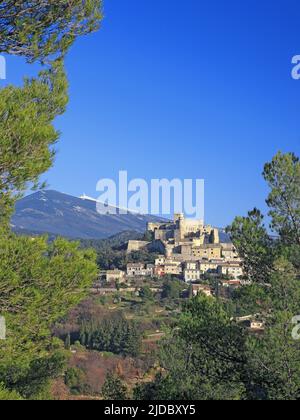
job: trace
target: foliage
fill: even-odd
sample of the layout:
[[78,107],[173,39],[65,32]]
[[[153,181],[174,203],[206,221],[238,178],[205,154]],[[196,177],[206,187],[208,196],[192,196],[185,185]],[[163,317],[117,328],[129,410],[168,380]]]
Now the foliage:
[[267,202],[270,209],[269,214],[271,221],[270,228],[274,230],[277,235],[276,239],[271,237],[263,223],[263,216],[260,211],[256,209],[248,214],[247,218],[238,217],[228,229],[232,237],[234,243],[239,253],[244,259],[244,265],[248,278],[259,283],[268,283],[273,270],[275,259],[285,256],[297,269],[299,274],[300,265],[299,261],[300,249],[300,161],[294,154],[290,153],[284,155],[280,152],[273,158],[272,162],[266,164],[263,173],[264,177],[271,189]]
[[291,153],[287,154],[278,153],[274,158],[271,163],[266,164],[264,170],[264,177],[268,184],[271,190],[267,200],[270,210],[269,214],[272,220],[271,226],[280,236],[281,240],[290,245],[295,244],[300,245],[300,159]]
[[143,240],[147,242],[151,242],[155,239],[154,236],[155,236],[153,232],[147,231],[146,231],[144,235]]
[[232,297],[232,301],[234,308],[233,315],[240,317],[246,316],[250,314],[267,313],[270,308],[271,304],[271,298],[268,292],[268,288],[255,283],[250,285],[247,285],[234,291]]
[[168,280],[163,283],[162,297],[164,299],[179,299],[183,290],[183,286],[184,286],[182,282],[175,280]]
[[64,70],[63,57],[77,36],[88,33],[97,29],[102,16],[101,10],[102,4],[101,0],[74,0],[67,2],[61,0],[55,1],[15,1],[7,0],[0,3],[0,53],[6,53],[23,56],[32,61],[40,59],[43,64],[47,63],[37,78],[25,79],[23,87],[8,86],[1,90],[0,107],[0,224],[7,223],[13,209],[16,195],[23,192],[28,187],[28,183],[36,183],[40,175],[47,170],[53,163],[54,151],[53,146],[59,138],[59,134],[52,125],[55,118],[64,112],[68,101],[68,84]]
[[264,218],[260,211],[255,209],[249,213],[247,217],[237,217],[231,226],[227,229],[233,239],[234,244],[238,250],[240,257],[243,258],[243,266],[248,278],[259,283],[267,283],[273,270],[273,264],[275,256],[273,248],[275,244],[270,237],[263,223]]
[[30,1],[14,0],[3,0],[0,5],[0,52],[26,57],[31,61],[38,59],[44,60],[51,56],[59,57],[65,54],[68,49],[73,43],[77,36],[86,34],[98,29],[100,21],[102,17],[102,0],[73,0],[69,1],[61,0],[51,0],[47,1],[35,0]]
[[62,61],[55,61],[49,69],[41,72],[38,78],[26,79],[23,87],[9,86],[1,90],[0,101],[0,147],[1,151],[0,160],[0,224],[3,225],[4,221],[8,219],[12,210],[13,200],[17,193],[27,188],[29,182],[37,182],[39,175],[47,170],[52,165],[54,154],[53,146],[58,139],[59,134],[52,124],[55,117],[63,113],[68,102],[67,91],[67,82]]
[[300,342],[294,339],[292,335],[293,324],[291,319],[298,313],[300,298],[300,284],[292,265],[287,261],[282,258],[277,261],[275,266],[276,270],[271,279],[271,287],[268,294],[269,302],[271,302],[269,314],[265,317],[266,327],[263,337],[250,337],[248,343],[249,367],[249,375],[252,385],[249,389],[249,399],[286,400],[299,400],[300,392]]
[[71,337],[70,333],[68,333],[65,339],[65,348],[66,350],[70,350],[71,346]]
[[119,233],[110,237],[106,239],[85,239],[81,240],[82,246],[86,248],[94,248],[96,251],[107,248],[111,248],[115,250],[122,250],[120,249],[127,250],[127,244],[129,240],[142,240],[142,234],[135,231],[125,231],[120,233]]
[[83,322],[80,334],[81,340],[81,344],[86,346],[87,348],[103,352],[111,352],[115,354],[120,354],[127,356],[137,357],[139,355],[141,347],[141,333],[134,322],[129,321],[125,319],[122,313],[116,313],[113,315],[105,318],[99,322],[95,319]]
[[47,363],[41,378],[47,378],[46,371],[52,377],[50,365],[53,356],[61,346],[55,339],[51,338],[51,325],[66,314],[72,307],[80,302],[97,275],[97,268],[94,261],[95,257],[93,251],[82,251],[78,249],[78,244],[59,239],[49,245],[46,237],[33,239],[26,237],[17,237],[12,234],[7,237],[0,237],[0,301],[1,315],[5,317],[7,328],[7,339],[0,344],[0,380],[10,389],[16,389],[27,396],[35,391],[32,375],[36,376],[36,364],[41,365]]
[[129,263],[142,262],[145,264],[154,264],[156,257],[157,259],[157,254],[152,252],[150,252],[147,250],[139,250],[141,251],[136,251],[129,254],[126,259],[126,263]]
[[85,374],[81,369],[74,367],[70,368],[68,368],[65,375],[65,383],[68,387],[73,395],[77,395],[84,394],[88,392],[88,388],[86,384],[85,383]]
[[[127,252],[127,242],[124,242],[125,237],[121,235],[120,239],[118,241],[118,237],[112,237],[112,239],[95,241],[91,240],[85,240],[81,242],[83,248],[91,247],[95,249],[97,253],[97,261],[98,265],[101,270],[110,270],[115,269],[126,270],[127,264],[129,263],[142,262],[146,264],[154,264],[157,254],[144,250],[130,253],[129,255]],[[128,240],[126,234],[126,238],[128,242]]]
[[53,345],[50,352],[50,346],[49,349],[49,354],[38,357],[37,356],[30,359],[29,354],[27,354],[27,363],[19,361],[19,358],[5,365],[1,361],[0,376],[0,381],[12,392],[16,392],[24,398],[27,399],[40,399],[50,398],[48,391],[49,380],[57,378],[65,368],[66,363],[66,359],[65,355],[58,346]]
[[158,375],[154,383],[139,387],[136,392],[136,396],[143,399],[174,400],[239,399],[245,391],[241,380],[241,371],[245,361],[243,354],[245,343],[245,335],[243,330],[232,322],[218,301],[201,295],[192,300],[186,305],[184,313],[178,328],[161,345],[160,363],[164,373]]
[[102,389],[102,393],[103,397],[107,400],[115,400],[120,401],[128,399],[128,391],[127,387],[124,382],[120,379],[120,377],[115,374],[111,372],[107,374],[107,377]]
[[139,296],[145,301],[149,301],[153,300],[153,294],[150,287],[146,285],[147,286],[142,287],[139,293]]
[[[292,319],[298,314],[300,298],[299,257],[299,212],[300,208],[299,183],[299,160],[292,154],[283,155],[279,153],[265,168],[264,175],[272,189],[266,203],[270,206],[271,226],[279,236],[271,238],[263,222],[263,217],[260,211],[256,209],[245,218],[238,217],[229,229],[236,248],[244,259],[245,269],[250,285],[234,293],[232,304],[202,296],[190,300],[185,309],[178,328],[173,331],[162,344],[160,359],[161,372],[152,383],[137,386],[135,397],[139,399],[174,399],[183,400],[205,399],[284,400],[300,400],[300,341],[294,338],[292,332],[293,328]],[[259,334],[251,331],[236,322],[233,314],[259,317],[264,323],[264,331]]]
[[26,238],[13,236],[9,230],[9,220],[13,211],[15,200],[27,189],[33,185],[37,188],[39,176],[53,164],[54,146],[60,135],[53,125],[55,118],[64,113],[68,100],[68,84],[64,69],[63,57],[78,35],[86,34],[98,28],[101,17],[101,1],[85,0],[57,1],[15,1],[7,0],[0,3],[0,53],[6,53],[25,57],[30,63],[39,60],[43,68],[36,78],[26,78],[22,87],[8,86],[1,90],[0,101],[0,306],[1,316],[5,316],[7,328],[7,339],[0,344],[0,367],[1,397],[10,396],[29,398],[46,398],[49,379],[57,377],[64,370],[65,356],[61,342],[51,337],[51,326],[81,300],[97,275],[94,252],[80,251],[77,244],[58,239],[49,246],[46,238]]
[[13,391],[9,391],[6,389],[4,387],[1,383],[0,386],[0,401],[17,401],[22,400],[22,398],[17,392]]

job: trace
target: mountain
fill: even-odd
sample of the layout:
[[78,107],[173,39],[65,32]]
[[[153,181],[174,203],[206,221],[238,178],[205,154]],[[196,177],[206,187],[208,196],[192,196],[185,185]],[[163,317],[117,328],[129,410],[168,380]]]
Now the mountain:
[[75,197],[55,191],[41,191],[28,196],[18,201],[16,205],[16,211],[11,221],[11,225],[14,231],[26,234],[30,233],[35,234],[40,234],[47,233],[51,236],[59,235],[72,239],[104,239],[123,232],[134,231],[140,233],[144,232],[148,222],[156,222],[162,220],[154,216],[140,215],[135,213],[121,214],[117,208],[117,215],[102,215],[97,212],[96,205],[96,201],[88,197],[79,198]]

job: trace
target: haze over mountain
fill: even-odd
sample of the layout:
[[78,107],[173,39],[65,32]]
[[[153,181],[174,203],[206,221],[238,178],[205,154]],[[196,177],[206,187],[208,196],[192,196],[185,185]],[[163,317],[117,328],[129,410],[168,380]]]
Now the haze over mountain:
[[36,233],[38,234],[47,233],[51,235],[58,235],[74,239],[102,239],[110,237],[119,233],[129,231],[144,232],[148,222],[157,221],[161,220],[159,217],[143,215],[133,213],[125,214],[120,214],[117,208],[117,215],[102,215],[97,212],[96,206],[96,202],[87,197],[81,198],[75,197],[55,191],[47,190],[49,191],[41,191],[28,196],[18,201],[16,205],[16,211],[11,221],[12,228],[19,233]]

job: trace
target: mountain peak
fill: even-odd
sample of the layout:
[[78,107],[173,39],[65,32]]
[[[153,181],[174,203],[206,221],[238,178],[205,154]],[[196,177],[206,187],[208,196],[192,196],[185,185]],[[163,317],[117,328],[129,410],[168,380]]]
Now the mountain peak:
[[98,201],[94,198],[88,196],[84,193],[83,195],[79,197],[81,199],[85,201],[89,201],[96,202]]

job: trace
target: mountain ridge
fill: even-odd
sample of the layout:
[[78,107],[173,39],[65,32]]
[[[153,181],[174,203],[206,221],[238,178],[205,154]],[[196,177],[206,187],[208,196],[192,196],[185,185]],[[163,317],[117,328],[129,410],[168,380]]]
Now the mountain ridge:
[[[133,232],[137,235],[145,233],[147,222],[166,222],[166,220],[156,216],[142,215],[136,213],[120,214],[120,209],[117,208],[117,214],[113,215],[102,215],[97,212],[96,205],[96,200],[86,196],[76,197],[53,190],[43,190],[24,197],[16,203],[16,210],[11,220],[11,227],[16,234],[30,235],[34,236],[47,234],[51,239],[60,236],[77,240],[98,240],[107,239],[123,233]],[[219,228],[221,242],[229,242],[230,240],[224,229]]]
[[53,190],[46,190],[37,192],[23,198],[16,203],[16,209],[11,221],[11,228],[18,233],[47,234],[57,236],[63,236],[70,239],[105,239],[123,232],[130,231],[135,231],[139,233],[144,233],[148,222],[162,221],[159,217],[129,213],[124,215],[117,208],[117,214],[102,215],[97,212],[96,206],[96,202],[89,199],[75,197],[70,195]]

